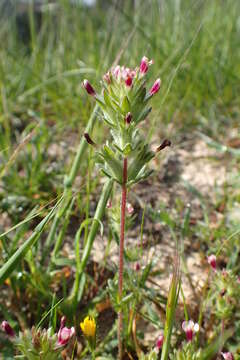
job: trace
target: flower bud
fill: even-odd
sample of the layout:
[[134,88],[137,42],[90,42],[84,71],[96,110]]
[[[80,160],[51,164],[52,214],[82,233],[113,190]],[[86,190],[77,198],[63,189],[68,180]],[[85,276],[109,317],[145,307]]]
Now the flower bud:
[[127,124],[131,124],[130,123],[132,119],[132,114],[129,112],[128,112],[125,117],[125,121]]
[[164,337],[162,333],[158,338],[156,342],[156,347],[159,351],[161,349],[164,341]]
[[151,89],[150,90],[149,94],[152,96],[152,95],[156,94],[159,90],[161,85],[161,81],[159,77],[154,83]]
[[131,76],[128,76],[125,81],[126,86],[131,87],[132,85],[133,80]]
[[149,66],[150,65],[154,62],[151,60],[150,62],[146,56],[144,56],[141,61],[139,71],[140,69],[140,74],[143,75],[147,73]]
[[9,336],[12,337],[16,336],[15,335],[15,333],[13,329],[8,322],[4,320],[1,325],[2,330]]
[[165,139],[162,143],[156,150],[156,152],[158,152],[164,149],[165,147],[170,146],[171,146],[171,141],[167,139]]
[[88,80],[85,79],[83,82],[83,86],[86,90],[88,94],[95,97],[96,95],[96,93],[94,89],[91,85]]
[[213,255],[208,256],[207,260],[208,260],[209,265],[211,266],[214,271],[216,271],[216,256],[212,254]]
[[140,271],[141,267],[138,261],[135,265],[135,269],[137,272]]
[[86,140],[88,143],[89,144],[93,146],[95,146],[95,145],[94,141],[93,141],[88,133],[84,133],[84,136]]

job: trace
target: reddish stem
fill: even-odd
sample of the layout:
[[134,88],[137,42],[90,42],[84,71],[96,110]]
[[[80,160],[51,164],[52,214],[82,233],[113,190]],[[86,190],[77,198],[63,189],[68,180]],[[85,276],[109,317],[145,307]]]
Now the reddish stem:
[[[120,233],[119,256],[119,278],[118,287],[119,297],[119,301],[120,303],[122,298],[123,282],[123,260],[124,248],[125,226],[125,217],[126,209],[127,187],[127,158],[123,158],[123,178],[122,189],[121,206],[121,210]],[[122,340],[123,320],[123,316],[121,308],[118,314],[118,340],[119,360],[123,359],[122,358],[123,353],[122,344]]]

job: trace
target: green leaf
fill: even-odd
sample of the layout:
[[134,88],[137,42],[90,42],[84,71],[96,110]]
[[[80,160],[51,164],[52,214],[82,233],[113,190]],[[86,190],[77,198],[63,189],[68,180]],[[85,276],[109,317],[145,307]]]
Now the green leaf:
[[139,122],[144,121],[151,111],[152,109],[152,107],[148,108],[146,108],[141,112],[136,120],[135,119],[136,124],[141,123]]
[[113,107],[112,102],[106,90],[105,89],[103,93],[105,104],[112,109],[113,109]]
[[114,152],[106,145],[103,148],[102,152],[99,153],[99,155],[103,157],[108,166],[112,173],[119,183],[122,183],[122,175],[123,171],[122,168],[122,164],[119,159],[117,159]]
[[123,99],[122,104],[122,108],[123,112],[127,114],[129,112],[130,112],[131,107],[130,104],[129,100],[127,96],[126,95]]

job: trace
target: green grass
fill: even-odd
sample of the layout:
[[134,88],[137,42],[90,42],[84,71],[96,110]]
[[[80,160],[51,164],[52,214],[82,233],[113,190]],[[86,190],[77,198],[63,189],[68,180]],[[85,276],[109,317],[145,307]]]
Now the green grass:
[[[149,72],[152,83],[159,76],[162,80],[162,87],[159,94],[153,101],[153,113],[144,124],[144,130],[152,142],[160,141],[165,137],[170,138],[176,150],[188,139],[197,139],[202,133],[210,138],[202,138],[216,150],[216,157],[225,162],[228,176],[223,188],[212,189],[216,200],[214,204],[193,188],[187,188],[192,197],[200,199],[203,216],[195,225],[184,224],[185,199],[177,194],[174,206],[169,212],[161,201],[155,209],[146,203],[145,217],[152,222],[158,222],[167,227],[173,239],[198,239],[201,254],[220,251],[221,261],[237,273],[239,269],[239,254],[238,223],[232,214],[239,204],[239,149],[224,148],[232,137],[239,137],[238,129],[240,112],[239,100],[240,84],[240,27],[239,23],[240,3],[235,0],[168,0],[163,1],[151,0],[125,1],[123,5],[112,0],[106,1],[104,6],[89,8],[70,6],[68,1],[60,0],[56,13],[44,12],[39,30],[29,7],[30,39],[24,43],[17,33],[15,16],[0,19],[0,217],[7,214],[10,224],[0,226],[0,233],[4,233],[9,227],[18,226],[3,236],[0,257],[2,266],[15,252],[15,257],[7,268],[6,277],[14,267],[9,286],[4,285],[4,301],[0,308],[0,316],[5,313],[6,291],[19,299],[19,304],[9,317],[14,324],[21,322],[22,328],[38,323],[53,303],[55,277],[59,276],[57,299],[69,297],[73,283],[73,273],[69,284],[64,274],[65,267],[69,267],[71,272],[78,268],[78,294],[75,286],[74,299],[74,309],[80,299],[85,312],[95,306],[99,299],[91,295],[94,291],[94,277],[90,269],[92,261],[89,256],[97,228],[103,228],[109,245],[118,238],[109,220],[103,217],[103,209],[97,214],[97,221],[92,221],[100,195],[107,201],[102,193],[102,184],[95,168],[91,150],[83,153],[72,179],[70,190],[63,184],[67,174],[72,174],[71,167],[84,131],[94,107],[94,102],[86,96],[81,84],[84,78],[89,79],[96,89],[100,89],[101,76],[116,62],[134,67],[139,64],[141,58],[144,54],[155,61]],[[24,260],[20,246],[24,241],[35,237],[36,227],[52,210],[60,216],[54,229],[51,221],[44,229],[40,237]],[[62,248],[69,238],[78,245],[77,231],[82,224],[84,249],[84,264],[64,256]],[[154,289],[147,289],[144,295],[128,274],[128,286],[139,296],[140,302],[154,297],[158,305],[164,307],[167,299],[159,299]],[[98,145],[107,138],[105,124],[95,119],[92,137]],[[220,205],[224,206],[222,221],[216,229],[211,227],[211,215]],[[76,325],[82,314],[74,314],[69,303],[62,303],[58,313],[66,313]],[[125,255],[130,265],[136,260],[133,248]],[[116,344],[109,342],[103,353],[114,353]],[[60,213],[54,206],[64,193],[64,201]],[[106,284],[103,284],[97,295],[102,299],[106,294]],[[136,344],[132,338],[128,343],[129,350],[135,353]],[[228,344],[237,349],[237,334]],[[144,309],[142,313],[154,323],[154,317]],[[116,268],[106,266],[112,278]],[[58,146],[56,154],[50,155],[53,144]],[[161,321],[154,325],[162,330],[164,325]],[[41,304],[36,307],[35,297],[41,299]],[[140,222],[138,218],[136,231],[140,233]],[[49,252],[57,242],[52,258]],[[30,213],[31,220],[23,222]],[[151,181],[158,181],[158,173]],[[240,327],[236,319],[238,332]]]

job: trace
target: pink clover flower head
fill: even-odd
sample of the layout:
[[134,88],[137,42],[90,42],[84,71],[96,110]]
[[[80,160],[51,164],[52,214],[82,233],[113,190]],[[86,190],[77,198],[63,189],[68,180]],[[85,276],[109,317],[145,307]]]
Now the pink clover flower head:
[[145,56],[144,55],[141,61],[139,71],[140,69],[140,74],[143,75],[147,73],[149,66],[150,65],[154,64],[153,63],[153,60],[148,61],[150,60]]
[[65,327],[60,327],[59,331],[58,332],[58,344],[59,346],[63,346],[67,344],[71,338],[75,333],[75,331],[74,327],[68,328],[64,326]]
[[156,347],[158,350],[158,351],[162,348],[164,340],[164,337],[162,333],[161,336],[160,334],[156,342]]
[[13,329],[8,322],[4,320],[1,324],[1,327],[2,329],[8,336],[13,337],[15,336],[15,333]]
[[159,90],[161,85],[161,81],[159,77],[154,83],[151,89],[150,90],[149,94],[152,96],[152,95],[156,94]]
[[182,328],[186,335],[187,341],[192,341],[194,334],[199,331],[199,327],[198,323],[195,323],[191,320],[187,321],[183,321],[182,326]]
[[128,214],[131,215],[133,214],[134,210],[133,206],[129,203],[128,202],[126,206]]
[[217,267],[216,260],[217,260],[215,255],[211,254],[212,255],[208,256],[207,260],[209,264],[214,271],[216,271],[216,265]]
[[232,353],[230,352],[224,352],[226,353],[222,352],[221,353],[221,354],[225,360],[234,360],[234,357]]
[[89,95],[94,96],[95,98],[96,94],[96,93],[94,89],[87,79],[86,78],[83,82],[83,86]]

